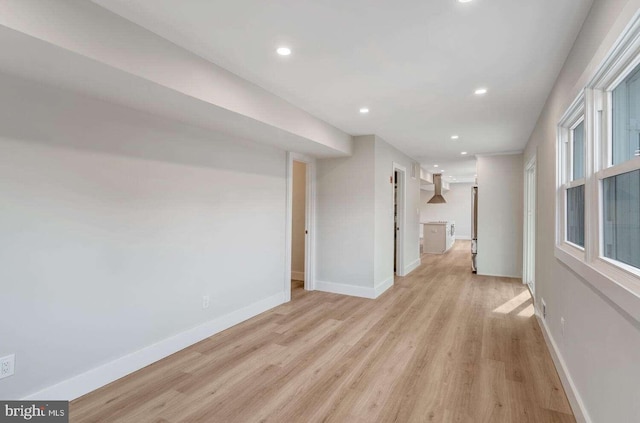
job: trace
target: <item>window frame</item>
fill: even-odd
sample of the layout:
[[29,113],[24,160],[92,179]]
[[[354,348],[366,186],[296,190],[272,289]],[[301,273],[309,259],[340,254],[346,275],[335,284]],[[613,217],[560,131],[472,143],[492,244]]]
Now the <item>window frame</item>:
[[[586,184],[586,178],[584,177],[576,180],[572,180],[573,174],[573,168],[574,144],[573,135],[574,131],[581,123],[585,123],[584,127],[585,131],[585,141],[584,143],[586,151],[586,132],[585,101],[584,92],[581,92],[569,108],[558,125],[558,147],[557,151],[558,159],[558,163],[557,200],[558,208],[557,212],[559,217],[558,230],[556,236],[556,246],[563,249],[566,252],[582,260],[585,258],[585,248],[574,243],[568,240],[568,226],[567,222],[568,202],[568,190]],[[586,204],[586,185],[585,188],[585,246],[586,244],[586,213],[587,209]],[[586,152],[585,152],[585,176],[587,167]]]
[[640,66],[640,50],[638,56],[625,67],[613,75],[608,75],[592,88],[596,102],[593,106],[597,117],[598,131],[594,133],[593,143],[597,153],[595,158],[594,169],[595,190],[597,190],[597,204],[596,237],[592,245],[595,264],[602,271],[615,275],[632,286],[636,285],[640,290],[640,269],[627,264],[605,256],[604,233],[604,179],[617,176],[632,171],[640,170],[640,157],[636,157],[621,163],[613,164],[613,91],[620,84]]
[[[604,256],[604,179],[640,169],[640,156],[618,164],[613,165],[613,90],[640,66],[640,11],[623,32],[584,88],[569,107],[558,123],[556,158],[557,163],[556,234],[555,256],[599,291],[634,318],[640,322],[640,269]],[[572,168],[567,162],[567,154],[572,152],[566,146],[571,130],[579,124],[580,113],[584,114],[585,174],[585,249],[566,241],[566,188],[582,185],[582,180],[570,181]]]

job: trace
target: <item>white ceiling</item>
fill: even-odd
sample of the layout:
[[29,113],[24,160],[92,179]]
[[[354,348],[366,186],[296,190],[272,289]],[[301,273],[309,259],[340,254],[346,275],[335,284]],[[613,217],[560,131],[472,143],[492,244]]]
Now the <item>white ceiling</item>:
[[[464,4],[454,0],[323,0],[93,0],[99,4],[122,16],[266,89],[352,135],[377,134],[427,167],[436,162],[460,162],[462,178],[471,178],[476,169],[459,153],[466,150],[470,155],[522,150],[587,13],[594,0],[475,0]],[[288,57],[277,56],[275,49],[282,44],[291,47],[294,53]],[[472,94],[477,87],[488,87],[489,93],[481,97]],[[365,105],[372,111],[362,116],[357,110]],[[454,133],[460,137],[456,142],[449,139]]]
[[[431,173],[443,173],[444,176],[444,180],[450,183],[466,183],[475,181],[476,167],[476,161],[475,157],[468,157],[463,159],[443,160],[431,160],[423,161],[422,166],[423,168]],[[437,169],[434,165],[438,165]]]

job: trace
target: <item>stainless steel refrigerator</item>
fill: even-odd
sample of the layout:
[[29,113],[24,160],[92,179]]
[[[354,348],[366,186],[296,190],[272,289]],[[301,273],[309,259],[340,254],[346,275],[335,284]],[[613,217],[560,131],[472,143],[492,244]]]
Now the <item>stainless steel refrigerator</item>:
[[471,242],[472,264],[472,272],[477,273],[476,261],[477,251],[477,235],[478,213],[478,187],[473,185],[471,193],[471,208],[472,212],[471,231]]

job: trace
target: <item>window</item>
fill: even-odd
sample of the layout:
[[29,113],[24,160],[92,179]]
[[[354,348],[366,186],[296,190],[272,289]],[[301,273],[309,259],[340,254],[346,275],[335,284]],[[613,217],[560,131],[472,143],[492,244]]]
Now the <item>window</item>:
[[640,269],[640,169],[604,179],[603,208],[603,227],[604,247],[603,256]]
[[585,217],[585,202],[584,189],[585,163],[584,122],[583,118],[571,131],[571,144],[570,148],[571,152],[570,172],[572,177],[570,181],[579,181],[577,185],[567,189],[567,232],[566,237],[567,241],[584,248]]
[[613,126],[611,152],[612,150],[611,164],[616,165],[632,159],[634,157],[640,156],[640,68],[636,68],[628,77],[613,90],[612,95],[612,108]]
[[560,125],[560,158],[561,164],[560,175],[562,206],[560,213],[563,217],[562,225],[564,229],[559,239],[561,243],[567,243],[572,247],[583,250],[585,246],[585,169],[586,165],[585,142],[584,99],[581,95],[576,101]]
[[556,209],[557,227],[555,256],[582,276],[604,295],[631,314],[640,316],[638,309],[640,302],[640,13],[630,24],[592,78],[561,119],[558,126],[557,163],[557,189]]
[[640,65],[636,65],[621,81],[610,90],[610,105],[607,111],[611,118],[611,132],[600,139],[595,140],[607,154],[603,157],[601,169],[597,176],[601,185],[602,199],[601,223],[602,231],[602,244],[601,255],[616,262],[640,270]]
[[585,227],[584,212],[585,208],[584,185],[579,186],[567,189],[567,241],[584,248],[584,238]]

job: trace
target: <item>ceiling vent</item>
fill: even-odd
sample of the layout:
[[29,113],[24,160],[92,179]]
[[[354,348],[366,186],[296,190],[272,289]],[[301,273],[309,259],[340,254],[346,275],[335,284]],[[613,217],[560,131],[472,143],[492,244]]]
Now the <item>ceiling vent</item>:
[[435,188],[435,193],[433,197],[427,202],[430,204],[441,204],[446,203],[445,199],[442,195],[442,174],[433,174],[433,180]]

